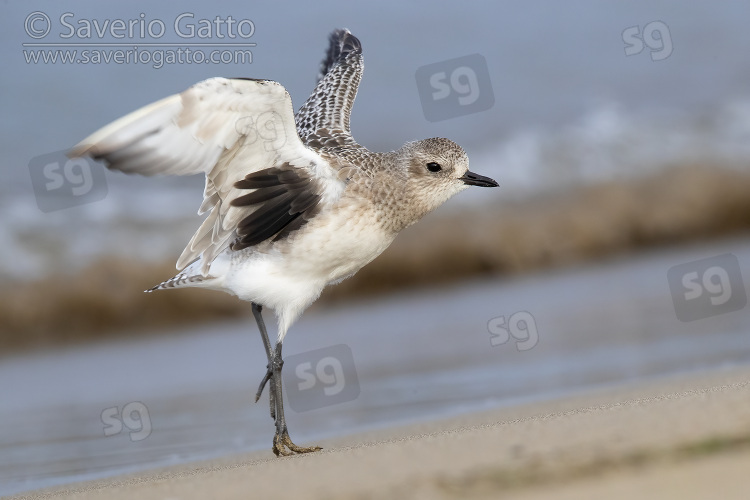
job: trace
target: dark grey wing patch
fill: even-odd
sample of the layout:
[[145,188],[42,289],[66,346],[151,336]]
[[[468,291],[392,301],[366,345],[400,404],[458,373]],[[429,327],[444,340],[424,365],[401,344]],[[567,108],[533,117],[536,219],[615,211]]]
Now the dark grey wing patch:
[[271,238],[275,241],[282,239],[301,227],[317,214],[321,191],[319,183],[303,170],[286,163],[279,167],[269,168],[252,173],[233,185],[239,189],[253,189],[254,191],[233,200],[230,205],[240,207],[245,206],[257,208],[240,222],[237,228],[237,237],[231,245],[231,250],[239,250],[256,245]]

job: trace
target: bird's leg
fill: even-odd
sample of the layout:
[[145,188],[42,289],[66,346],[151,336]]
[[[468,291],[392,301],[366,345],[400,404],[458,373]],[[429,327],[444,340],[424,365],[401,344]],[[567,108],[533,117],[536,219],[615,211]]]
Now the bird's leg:
[[[267,382],[272,379],[273,375],[272,365],[273,359],[273,352],[261,312],[262,306],[253,302],[252,304],[252,310],[262,338],[267,356],[267,371],[259,386],[255,399],[256,404],[259,399]],[[275,389],[273,382],[269,397],[270,401],[270,412],[272,419],[276,420]]]
[[276,433],[274,437],[273,446],[272,450],[276,456],[282,455],[286,456],[295,453],[307,453],[321,450],[322,448],[317,446],[307,447],[302,447],[298,446],[292,442],[289,436],[284,414],[283,404],[281,371],[283,366],[283,361],[281,352],[283,343],[279,342],[276,344],[275,355],[271,364],[273,371],[271,378],[272,383],[276,388],[270,392],[275,393],[276,407]]
[[294,444],[289,437],[284,415],[283,404],[281,370],[283,366],[283,361],[281,353],[282,344],[277,342],[275,353],[272,348],[261,312],[262,306],[252,302],[252,310],[262,338],[268,359],[267,371],[259,386],[255,400],[258,401],[267,383],[271,382],[269,393],[271,417],[275,420],[276,428],[273,445],[273,452],[277,455],[290,455],[294,453],[306,453],[320,450],[320,447],[300,447]]

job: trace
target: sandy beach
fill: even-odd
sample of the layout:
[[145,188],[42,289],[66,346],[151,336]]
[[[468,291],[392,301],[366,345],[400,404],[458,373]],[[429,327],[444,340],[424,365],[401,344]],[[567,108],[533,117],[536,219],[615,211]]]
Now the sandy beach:
[[134,475],[65,486],[17,498],[105,499],[306,498],[493,498],[512,493],[514,498],[746,498],[750,463],[750,367],[737,368],[683,376],[577,396],[497,410],[425,424],[380,431],[320,442],[326,450],[315,454],[278,459],[266,451],[209,462],[167,468]]

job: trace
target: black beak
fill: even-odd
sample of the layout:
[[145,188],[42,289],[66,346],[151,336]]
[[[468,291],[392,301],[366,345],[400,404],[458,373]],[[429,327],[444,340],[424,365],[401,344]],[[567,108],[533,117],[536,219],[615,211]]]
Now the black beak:
[[483,187],[499,187],[498,183],[494,180],[488,177],[483,176],[469,171],[467,171],[463,176],[458,179],[462,180],[466,185],[478,186]]

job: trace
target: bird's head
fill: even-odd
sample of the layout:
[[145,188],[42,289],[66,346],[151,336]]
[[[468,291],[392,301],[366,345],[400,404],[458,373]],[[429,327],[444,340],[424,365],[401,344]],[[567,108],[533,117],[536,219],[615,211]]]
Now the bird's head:
[[498,183],[492,179],[469,171],[469,160],[464,150],[454,142],[443,138],[432,138],[406,144],[396,152],[399,165],[405,169],[406,177],[404,188],[410,203],[417,207],[420,212],[419,217],[437,208],[454,195],[470,186],[497,187]]

